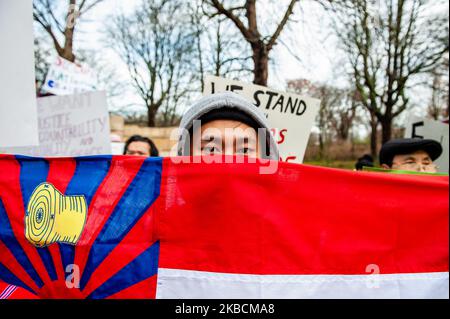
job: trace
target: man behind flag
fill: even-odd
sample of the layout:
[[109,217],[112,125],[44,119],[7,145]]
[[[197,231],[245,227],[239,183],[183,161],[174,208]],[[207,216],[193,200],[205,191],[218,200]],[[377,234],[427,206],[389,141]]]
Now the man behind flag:
[[437,166],[432,162],[439,158],[443,151],[441,144],[435,140],[414,138],[406,138],[404,139],[396,139],[388,141],[381,147],[379,157],[380,164],[382,168],[415,172],[436,173],[437,171]]
[[267,120],[262,112],[255,106],[234,92],[226,92],[203,97],[184,114],[181,121],[177,148],[179,156],[224,155],[240,155],[275,160],[279,160],[279,152],[278,147],[271,133]]

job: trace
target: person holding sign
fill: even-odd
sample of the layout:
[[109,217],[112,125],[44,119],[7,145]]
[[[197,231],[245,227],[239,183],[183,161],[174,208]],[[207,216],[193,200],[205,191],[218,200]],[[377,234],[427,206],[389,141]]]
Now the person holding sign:
[[278,147],[272,136],[265,117],[258,108],[237,94],[229,92],[210,95],[202,98],[187,111],[181,121],[178,148],[178,155],[182,156],[223,155],[241,155],[251,157],[275,160],[279,159]]
[[440,143],[430,139],[409,138],[407,139],[397,139],[386,142],[382,147],[379,154],[380,165],[385,169],[399,170],[420,172],[433,173],[437,173],[437,168],[433,161],[437,159],[442,153],[443,149]]

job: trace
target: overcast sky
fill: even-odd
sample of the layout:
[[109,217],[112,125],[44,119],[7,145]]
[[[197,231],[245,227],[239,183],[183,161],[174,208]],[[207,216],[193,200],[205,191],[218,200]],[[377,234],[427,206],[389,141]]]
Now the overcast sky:
[[[282,35],[278,44],[271,53],[272,62],[270,68],[268,86],[280,90],[285,90],[287,80],[301,78],[342,86],[346,85],[347,77],[334,67],[342,63],[342,57],[338,52],[336,40],[328,25],[329,21],[327,15],[315,1],[300,1],[292,18],[296,21],[291,23]],[[105,48],[104,41],[104,27],[108,17],[121,11],[128,13],[142,0],[105,0],[85,16],[76,40],[77,48],[91,50],[102,53],[102,63],[107,64],[115,68],[122,79],[130,82],[126,66],[111,48]],[[141,101],[131,86],[126,94],[115,100],[110,101],[111,111],[115,109],[114,105],[120,105],[124,102],[135,105],[127,109],[131,111],[145,110]],[[415,96],[420,97],[415,103],[420,104],[428,100],[429,92],[417,88]],[[270,8],[260,6],[258,9],[263,21],[265,15],[274,19],[278,19],[275,14],[271,15]],[[424,108],[420,107],[413,110],[416,115],[424,115]],[[285,10],[286,5],[283,5],[285,1],[278,5]],[[406,113],[401,121],[407,120]],[[265,27],[260,21],[260,29]],[[293,55],[300,57],[299,61]],[[250,77],[247,82],[253,81]]]
[[[315,81],[329,81],[332,74],[329,50],[334,45],[323,41],[327,35],[323,29],[324,16],[318,6],[309,1],[304,1],[301,10],[297,9],[293,17],[297,22],[291,23],[290,28],[282,35],[281,40],[285,45],[278,43],[271,54],[272,61],[270,68],[268,86],[280,90],[284,90],[288,79],[305,78]],[[104,36],[103,32],[105,23],[109,16],[121,11],[130,12],[141,0],[105,0],[96,7],[85,17],[76,41],[79,48],[100,52],[104,55],[103,62],[116,66],[122,78],[130,81],[126,67],[112,49],[105,48],[103,40]],[[131,90],[126,96],[130,103],[142,104],[138,95]],[[296,60],[290,52],[301,57],[301,61]],[[130,108],[136,111],[140,108]],[[251,78],[247,80],[251,82]]]

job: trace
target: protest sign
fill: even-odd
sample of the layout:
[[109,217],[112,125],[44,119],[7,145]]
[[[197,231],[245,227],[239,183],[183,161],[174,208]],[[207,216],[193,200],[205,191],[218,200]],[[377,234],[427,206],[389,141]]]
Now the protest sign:
[[74,94],[91,91],[95,91],[97,86],[97,81],[96,74],[89,68],[87,66],[73,63],[60,57],[57,57],[55,63],[50,68],[46,77],[45,83],[42,87],[43,91],[57,95],[65,95]]
[[281,161],[302,163],[311,130],[316,116],[319,109],[320,101],[316,99],[289,93],[273,90],[265,87],[222,78],[208,75],[205,79],[205,86],[203,94],[206,95],[228,91],[232,91],[246,98],[263,112],[267,118],[272,132],[280,150]]
[[1,48],[0,71],[0,147],[37,145],[38,141],[37,134],[38,130],[36,106],[36,94],[34,64],[34,53],[32,0],[19,1],[7,0],[0,0],[0,40]]
[[64,96],[54,96],[38,98],[39,146],[15,148],[8,148],[0,149],[0,153],[19,154],[33,156],[51,157],[62,156],[77,156],[107,154],[111,154],[111,149],[109,123],[109,118],[107,110],[106,97],[105,92],[92,92],[83,94]]
[[112,152],[111,154],[116,155],[123,155],[125,143],[121,142],[111,142],[111,146]]
[[434,162],[438,165],[438,172],[449,173],[449,124],[434,120],[430,119],[420,118],[416,116],[411,116],[409,119],[408,125],[406,126],[405,135],[406,138],[417,138],[432,139],[437,141],[442,144],[443,150],[443,154]]

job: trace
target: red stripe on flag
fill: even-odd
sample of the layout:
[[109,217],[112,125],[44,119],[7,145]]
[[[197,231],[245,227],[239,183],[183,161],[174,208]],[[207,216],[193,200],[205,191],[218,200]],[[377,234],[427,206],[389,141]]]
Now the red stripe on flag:
[[80,272],[82,274],[92,245],[95,240],[113,211],[117,204],[129,185],[135,177],[145,159],[144,157],[129,158],[124,162],[119,155],[112,158],[110,169],[107,175],[98,189],[93,198],[89,208],[89,212],[95,212],[95,215],[89,214],[81,238],[77,244],[77,248],[75,254],[75,264],[80,267]]
[[167,158],[164,162],[161,194],[157,202],[159,214],[158,229],[161,246],[159,267],[216,272],[251,274],[366,274],[366,268],[374,264],[378,266],[381,273],[407,273],[448,271],[449,242],[448,177],[401,175],[381,173],[356,172],[285,163],[280,163],[276,175],[259,175],[259,164],[182,164],[174,165]]
[[[76,167],[76,161],[71,158],[67,158],[53,159],[50,158],[46,160],[49,162],[49,170],[47,178],[47,182],[51,183],[57,189],[63,194],[65,193],[66,189],[70,182],[74,174]],[[59,280],[65,280],[65,272],[63,268],[60,250],[57,245],[50,245],[48,248],[52,257],[56,269],[57,275]]]
[[2,241],[0,241],[0,262],[13,273],[19,279],[30,288],[36,292],[40,290],[32,279],[15,258]]
[[63,194],[64,194],[75,172],[76,168],[76,161],[72,158],[47,158],[49,165],[49,170],[47,178],[47,182],[51,183],[57,189]]
[[[12,291],[7,298],[7,299],[11,300],[30,299],[39,299],[37,296],[26,290],[20,287],[16,287],[2,282],[0,282],[0,295],[6,291],[6,289],[13,287],[14,287]],[[0,297],[2,300],[1,295]]]
[[7,298],[10,300],[24,300],[22,299],[32,300],[39,299],[39,297],[33,294],[26,290],[19,287],[17,287],[17,289]]
[[120,243],[99,266],[93,273],[91,278],[82,293],[87,296],[111,277],[131,262],[137,257],[154,244],[156,240],[153,235],[154,217],[154,210],[151,206],[143,216]]
[[147,279],[115,294],[106,299],[155,299],[156,295],[157,275],[156,275]]
[[3,283],[1,280],[0,283],[0,299],[4,293],[9,289],[11,285],[9,284]]
[[[26,240],[25,237],[24,223],[25,211],[20,182],[20,165],[14,157],[6,156],[1,156],[2,177],[0,180],[0,188],[2,191],[2,198],[5,209],[11,224],[14,235],[37,272],[44,283],[47,283],[51,281],[44,264],[35,247]],[[19,220],[18,216],[24,216]]]

